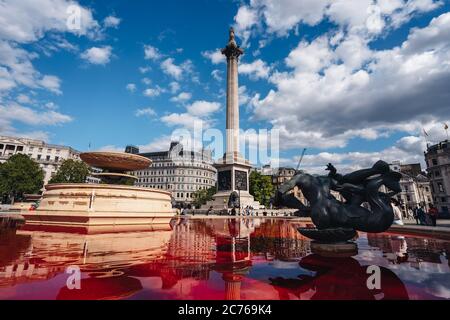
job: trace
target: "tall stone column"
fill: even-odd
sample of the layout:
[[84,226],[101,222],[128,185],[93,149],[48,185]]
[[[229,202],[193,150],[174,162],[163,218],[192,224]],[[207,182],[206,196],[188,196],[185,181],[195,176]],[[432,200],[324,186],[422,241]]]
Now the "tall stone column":
[[226,121],[226,158],[232,157],[231,159],[237,158],[239,153],[239,111],[238,88],[238,68],[239,56],[245,52],[237,45],[233,28],[230,28],[229,37],[229,41],[226,47],[221,51],[227,58],[227,98]]

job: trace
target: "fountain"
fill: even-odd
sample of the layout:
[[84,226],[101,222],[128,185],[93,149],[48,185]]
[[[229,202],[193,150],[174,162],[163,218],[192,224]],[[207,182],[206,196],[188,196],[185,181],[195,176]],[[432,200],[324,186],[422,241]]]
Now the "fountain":
[[126,172],[148,168],[152,161],[141,156],[126,153],[104,152],[88,152],[80,155],[81,159],[89,165],[104,170],[100,173],[93,174],[101,179],[102,184],[90,184],[86,183],[74,184],[50,184],[45,186],[45,191],[39,207],[36,211],[27,211],[21,212],[28,225],[54,225],[66,227],[81,227],[98,228],[114,226],[140,226],[160,224],[168,224],[175,213],[171,205],[171,194],[167,191],[135,187],[131,185],[136,178]]

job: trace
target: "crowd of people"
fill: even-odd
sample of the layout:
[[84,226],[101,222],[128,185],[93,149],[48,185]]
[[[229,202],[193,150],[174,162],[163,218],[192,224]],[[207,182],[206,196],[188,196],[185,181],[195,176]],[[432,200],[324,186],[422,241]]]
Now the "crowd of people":
[[434,205],[430,204],[428,210],[421,205],[413,209],[409,208],[405,211],[402,211],[398,202],[394,199],[391,201],[394,213],[394,224],[403,225],[403,220],[415,220],[417,225],[432,226],[437,226],[436,222],[438,215],[438,209]]

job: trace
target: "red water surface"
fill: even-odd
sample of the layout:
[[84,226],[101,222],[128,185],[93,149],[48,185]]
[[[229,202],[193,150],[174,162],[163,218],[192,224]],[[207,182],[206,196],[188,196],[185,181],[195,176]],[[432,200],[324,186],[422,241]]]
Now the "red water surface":
[[[300,224],[289,220],[257,218],[227,219],[220,218],[199,220],[179,219],[169,227],[154,231],[90,234],[84,230],[45,229],[47,228],[20,230],[15,234],[0,236],[0,299],[243,299],[378,299],[450,299],[450,281],[449,264],[450,242],[435,239],[385,234],[360,234],[357,241],[359,254],[350,258],[324,258],[310,252],[310,241],[302,237],[296,229]],[[381,288],[370,290],[367,285],[367,268],[372,265],[378,266],[381,271]],[[80,289],[70,289],[66,283],[72,284],[70,271],[75,267],[81,271]]]

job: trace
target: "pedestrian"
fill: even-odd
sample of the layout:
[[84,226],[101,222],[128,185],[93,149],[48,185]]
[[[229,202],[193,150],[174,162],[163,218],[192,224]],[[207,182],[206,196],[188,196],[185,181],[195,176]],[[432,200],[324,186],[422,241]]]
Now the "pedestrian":
[[410,208],[408,208],[408,215],[407,219],[409,220],[413,220],[414,218],[414,214],[412,209]]
[[206,214],[208,217],[210,213],[211,215],[213,212],[213,208],[214,207],[210,206]]
[[420,225],[424,225],[428,224],[426,222],[426,215],[424,210],[422,206],[420,206],[417,212],[417,214],[418,220]]
[[420,221],[419,220],[419,215],[418,213],[420,209],[420,207],[416,207],[413,212],[413,216],[415,220],[417,225],[419,225]]
[[438,214],[438,209],[432,204],[430,204],[430,207],[428,211],[428,216],[431,222],[432,227],[437,225],[436,222]]
[[394,222],[392,223],[399,225],[404,225],[403,221],[402,220],[402,212],[398,206],[396,201],[393,199],[391,199],[391,205],[393,209],[394,215]]

